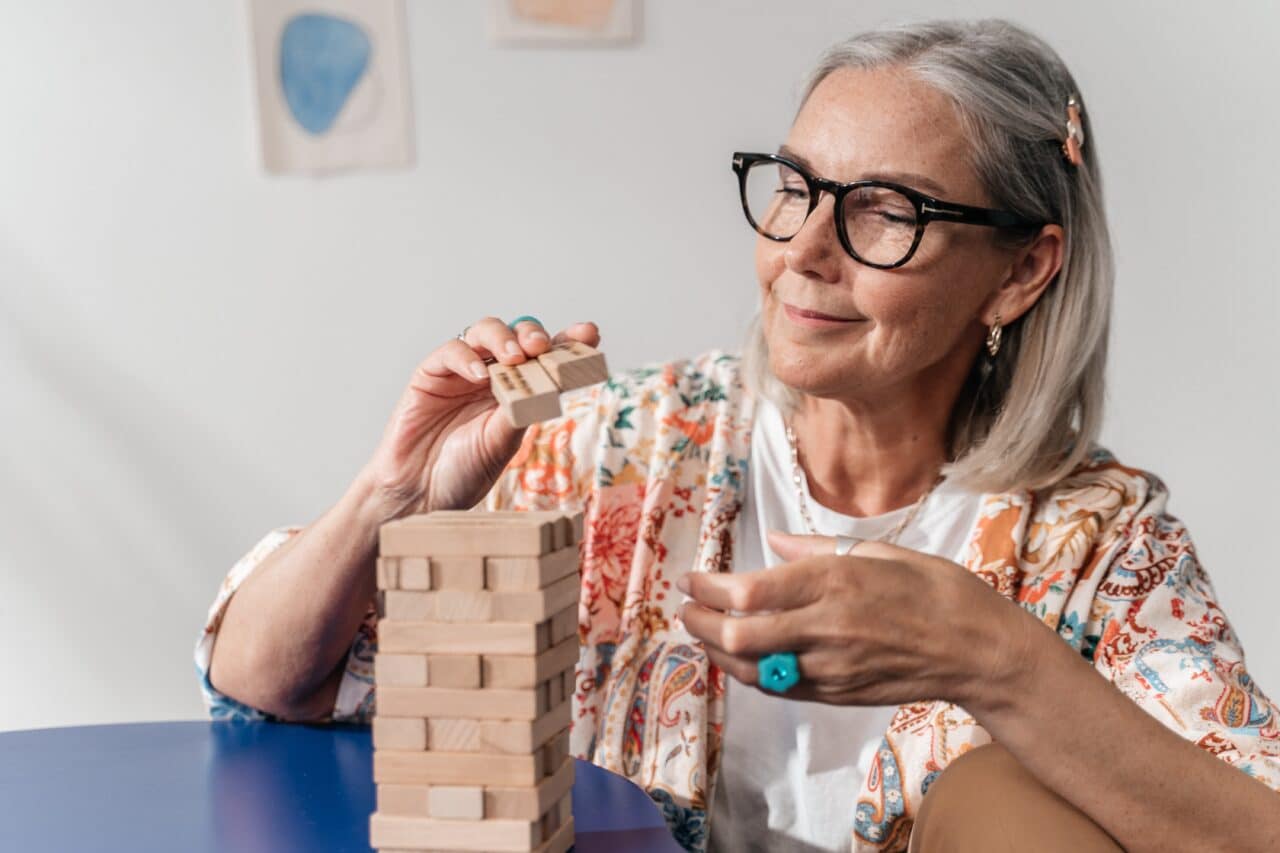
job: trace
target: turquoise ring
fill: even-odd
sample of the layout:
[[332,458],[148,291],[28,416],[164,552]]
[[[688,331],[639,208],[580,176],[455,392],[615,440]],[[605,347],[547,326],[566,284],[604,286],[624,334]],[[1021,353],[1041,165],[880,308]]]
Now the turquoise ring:
[[800,680],[797,657],[793,652],[779,652],[767,656],[760,659],[757,664],[759,685],[763,688],[778,693],[784,693]]
[[532,321],[542,327],[541,321],[530,315],[521,315],[507,324],[510,329],[514,330],[515,326],[524,321]]

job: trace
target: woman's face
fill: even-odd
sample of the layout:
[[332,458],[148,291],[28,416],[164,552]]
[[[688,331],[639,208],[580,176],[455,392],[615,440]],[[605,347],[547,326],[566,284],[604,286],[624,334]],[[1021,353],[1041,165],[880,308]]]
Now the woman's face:
[[[762,291],[762,322],[774,374],[787,385],[824,398],[909,389],[925,394],[966,374],[987,332],[981,315],[1014,261],[1009,251],[996,248],[991,228],[934,221],[929,224],[915,254],[901,268],[877,269],[857,262],[840,246],[833,219],[833,199],[826,193],[803,227],[788,243],[758,238],[755,262]],[[967,163],[965,138],[949,102],[929,86],[893,70],[862,71],[847,69],[831,73],[816,87],[799,113],[783,150],[813,174],[843,183],[868,178],[892,180],[947,201],[987,207],[993,206]],[[842,319],[838,322],[807,320],[794,314],[797,308]],[[1002,311],[1002,323],[1013,319]]]

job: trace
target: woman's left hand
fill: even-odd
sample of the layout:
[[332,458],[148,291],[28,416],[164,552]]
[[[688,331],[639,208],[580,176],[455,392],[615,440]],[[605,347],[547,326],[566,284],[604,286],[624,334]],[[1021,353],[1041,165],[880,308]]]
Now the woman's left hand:
[[679,612],[690,634],[703,641],[712,662],[746,685],[758,686],[757,660],[773,652],[792,651],[797,656],[801,681],[784,693],[787,698],[846,705],[893,705],[936,698],[958,703],[972,712],[983,702],[997,702],[1019,688],[1013,681],[1034,670],[1037,645],[1052,635],[1029,613],[1004,598],[980,578],[953,561],[881,542],[862,541],[847,555],[835,556],[833,537],[796,535],[769,531],[770,546],[788,563],[742,574],[689,573],[676,585],[692,598]]

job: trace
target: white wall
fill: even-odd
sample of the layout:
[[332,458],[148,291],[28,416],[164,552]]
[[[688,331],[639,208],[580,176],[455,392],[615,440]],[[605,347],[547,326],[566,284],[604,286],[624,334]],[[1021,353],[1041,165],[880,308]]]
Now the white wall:
[[625,50],[510,50],[487,45],[482,2],[412,0],[409,37],[419,164],[414,171],[323,180],[266,178],[257,166],[245,17],[239,2],[45,1],[5,4],[0,14],[0,384],[5,438],[0,450],[0,676],[6,680],[0,728],[201,716],[190,648],[221,575],[269,526],[310,521],[336,499],[373,448],[394,400],[416,362],[473,318],[534,312],[556,327],[582,318],[599,321],[612,367],[735,345],[755,303],[751,235],[738,210],[728,153],[776,145],[785,133],[800,80],[821,49],[837,38],[894,16],[1006,14],[1048,37],[1076,72],[1097,131],[1086,152],[1102,156],[1120,268],[1106,441],[1125,462],[1157,471],[1172,488],[1172,509],[1188,523],[1261,685],[1280,695],[1280,568],[1268,542],[1280,457],[1275,450],[1278,289],[1272,270],[1280,188],[1274,163],[1277,11],[1275,4],[927,2],[646,2],[643,43]]

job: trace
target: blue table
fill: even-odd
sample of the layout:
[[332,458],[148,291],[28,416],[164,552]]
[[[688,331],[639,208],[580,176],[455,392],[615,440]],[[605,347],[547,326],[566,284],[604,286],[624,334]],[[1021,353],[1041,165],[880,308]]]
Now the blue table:
[[[80,727],[0,733],[0,850],[159,853],[326,851],[368,851],[368,820],[375,806],[370,732],[367,728],[260,723],[178,722]],[[680,853],[651,798],[630,782],[589,763],[577,761],[573,799],[578,853]]]

